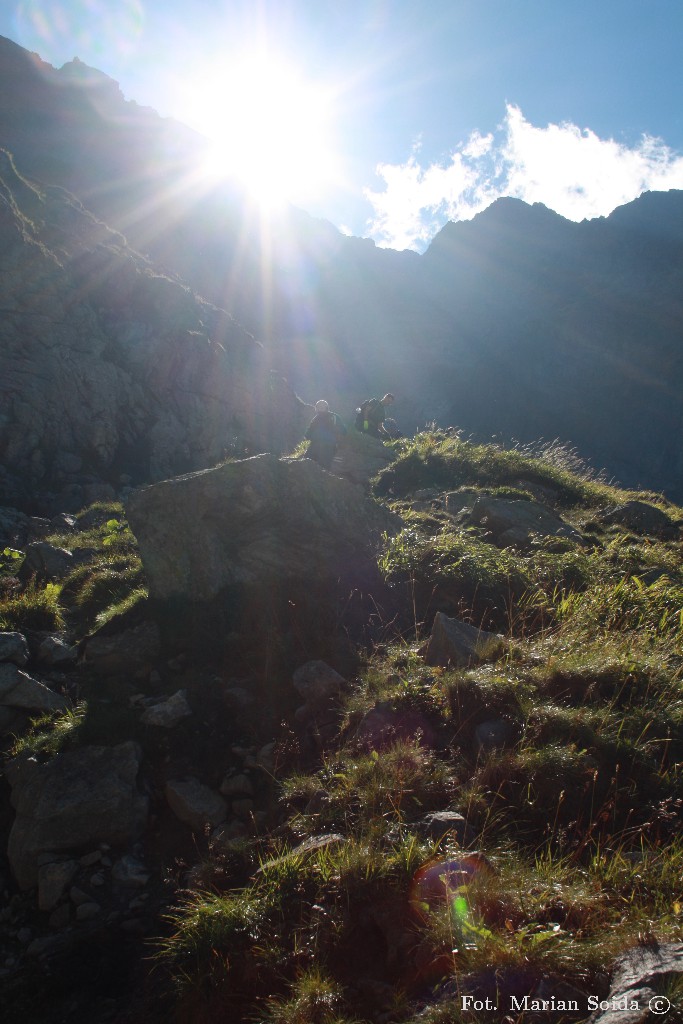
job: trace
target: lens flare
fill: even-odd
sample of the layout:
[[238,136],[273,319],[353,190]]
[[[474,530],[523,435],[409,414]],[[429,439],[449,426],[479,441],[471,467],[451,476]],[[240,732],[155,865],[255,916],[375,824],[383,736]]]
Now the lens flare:
[[109,63],[112,54],[125,58],[135,50],[143,30],[144,14],[141,0],[62,0],[22,0],[18,6],[16,16],[17,32],[22,46],[31,49],[39,49],[42,56],[52,64],[61,64],[65,52],[90,62],[99,59]]
[[482,853],[473,852],[461,856],[437,859],[429,862],[416,871],[411,884],[410,903],[414,914],[424,924],[428,924],[430,914],[444,906],[448,908],[453,934],[454,952],[464,949],[474,948],[491,933],[479,922],[470,904],[469,887],[475,878],[479,880],[494,875],[494,868]]

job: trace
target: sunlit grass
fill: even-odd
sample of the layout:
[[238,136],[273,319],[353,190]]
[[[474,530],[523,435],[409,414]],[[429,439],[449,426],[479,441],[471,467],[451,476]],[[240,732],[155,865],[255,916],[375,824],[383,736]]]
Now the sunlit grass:
[[58,583],[48,583],[42,586],[31,584],[22,591],[13,593],[0,600],[0,630],[15,630],[19,631],[32,630],[61,630],[65,624],[63,607],[60,602],[61,588]]
[[77,741],[77,735],[87,711],[87,702],[81,702],[64,712],[47,713],[32,719],[28,730],[16,738],[10,750],[10,756],[17,756],[21,754],[39,755],[51,757]]

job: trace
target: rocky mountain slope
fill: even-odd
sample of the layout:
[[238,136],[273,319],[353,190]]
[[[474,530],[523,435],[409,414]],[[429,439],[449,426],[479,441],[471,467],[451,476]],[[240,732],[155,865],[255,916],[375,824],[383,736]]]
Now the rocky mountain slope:
[[[567,470],[557,449],[541,459],[437,431],[384,446],[359,434],[346,437],[332,475],[308,460],[261,455],[141,488],[123,506],[104,502],[47,521],[5,507],[0,514],[0,723],[4,755],[0,803],[0,971],[8,1020],[34,1024],[139,1024],[266,1020],[275,1024],[470,1024],[500,1021],[500,999],[528,1024],[539,1006],[549,1022],[608,1021],[626,991],[642,1010],[652,998],[670,999],[672,1014],[681,1014],[681,845],[683,510],[647,493],[625,492]],[[336,474],[361,478],[360,464],[376,475],[369,490]]]
[[116,232],[107,227],[62,188],[33,185],[19,175],[8,152],[0,153],[0,373],[4,384],[0,436],[2,465],[0,501],[28,508],[77,511],[89,497],[112,496],[124,486],[210,465],[226,456],[247,449],[279,451],[298,442],[308,420],[304,406],[281,380],[270,373],[263,348],[225,312],[198,298],[182,283],[159,273]]

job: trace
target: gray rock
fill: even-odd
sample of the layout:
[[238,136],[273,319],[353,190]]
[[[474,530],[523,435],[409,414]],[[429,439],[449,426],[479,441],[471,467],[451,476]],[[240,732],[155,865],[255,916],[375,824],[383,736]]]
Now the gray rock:
[[90,849],[97,843],[128,844],[140,835],[147,820],[148,800],[136,787],[142,753],[134,742],[128,741],[113,747],[86,747],[62,753],[41,765],[33,759],[17,758],[6,765],[6,775],[12,788],[11,799],[17,813],[9,837],[8,856],[13,873],[21,888],[27,889],[37,885],[39,866],[47,854]]
[[87,506],[99,502],[110,502],[116,499],[116,493],[114,489],[110,484],[102,482],[88,483],[83,486],[83,504]]
[[94,901],[79,904],[76,909],[76,919],[81,922],[91,920],[99,915],[102,909],[100,905]]
[[479,490],[471,488],[461,488],[454,491],[448,492],[444,495],[446,510],[452,515],[456,515],[462,512],[470,512],[481,495]]
[[240,711],[248,711],[254,704],[255,699],[253,694],[243,687],[233,686],[228,686],[223,688],[222,695],[228,707]]
[[357,727],[354,738],[356,742],[366,747],[379,751],[393,744],[399,739],[411,739],[419,742],[424,746],[430,746],[434,739],[434,730],[427,717],[417,708],[394,708],[389,701],[380,701],[364,715]]
[[16,508],[0,506],[0,545],[3,549],[6,545],[12,547],[21,546],[25,540],[28,532],[28,524],[29,520],[27,516]]
[[493,535],[494,541],[502,546],[513,543],[522,546],[528,545],[535,536],[546,537],[564,537],[583,544],[584,539],[578,531],[553,512],[537,502],[526,500],[515,500],[482,495],[475,502],[470,517],[472,522],[484,526]]
[[253,796],[254,792],[253,784],[248,776],[244,773],[225,777],[219,788],[222,795],[229,799],[234,797],[245,796],[249,797]]
[[341,476],[356,484],[365,485],[394,459],[393,453],[388,449],[380,439],[353,430],[340,439],[337,452],[331,470],[336,475]]
[[19,669],[16,665],[10,663],[0,664],[0,705],[12,708],[27,709],[46,712],[53,711],[63,711],[67,709],[68,703],[64,698],[56,694],[42,683]]
[[[382,532],[396,528],[397,517],[364,496],[362,489],[321,469],[311,460],[286,460],[266,454],[154,484],[131,494],[127,506],[129,522],[137,538],[152,598],[175,611],[175,621],[182,620],[179,609],[187,608],[188,617],[202,607],[205,623],[212,608],[223,611],[223,630],[243,629],[245,608],[258,608],[254,626],[268,631],[281,610],[308,625],[334,609],[356,580],[379,579],[376,551]],[[233,609],[234,622],[225,619],[227,607]]]
[[25,636],[19,632],[0,632],[0,662],[11,662],[22,668],[29,661],[29,651],[27,642]]
[[271,774],[275,771],[276,742],[271,742],[262,746],[258,751],[256,758],[257,765],[265,772]]
[[140,720],[142,724],[155,726],[159,728],[172,729],[182,720],[192,715],[192,711],[187,701],[185,691],[179,690],[165,701],[148,708],[142,715]]
[[607,510],[598,516],[599,521],[605,524],[619,524],[636,533],[641,534],[659,536],[665,538],[675,538],[680,536],[680,527],[661,510],[648,503],[637,500],[633,500]]
[[[74,533],[78,532],[78,521],[75,516],[62,512],[52,517],[50,521],[50,527],[53,532],[59,532]],[[81,460],[77,457],[73,457],[78,464],[77,469],[68,470],[68,472],[79,472]]]
[[66,888],[72,880],[78,869],[78,864],[74,859],[64,861],[58,861],[41,865],[38,870],[38,905],[40,910],[47,911],[53,910],[62,897]]
[[428,813],[421,821],[419,827],[422,834],[435,842],[440,840],[450,834],[461,846],[470,840],[470,832],[465,818],[458,812],[446,810]]
[[345,679],[325,662],[318,660],[308,662],[296,669],[293,675],[293,683],[295,688],[308,704],[313,707],[326,704],[331,700],[339,698],[347,686]]
[[207,824],[214,826],[221,824],[227,817],[227,804],[221,795],[193,778],[182,780],[171,780],[167,782],[165,790],[167,802],[177,817],[195,831],[202,831]]
[[428,643],[421,649],[427,664],[445,666],[464,667],[496,659],[504,654],[508,646],[502,635],[485,631],[437,612]]
[[29,945],[26,951],[28,957],[40,959],[54,956],[64,953],[72,947],[73,941],[71,934],[67,931],[63,931],[57,934],[40,936],[34,939]]
[[604,1009],[598,1008],[589,1019],[589,1024],[638,1024],[655,1019],[654,1014],[662,1015],[662,1019],[666,1021],[667,1005],[663,1000],[656,1003],[652,1015],[650,1011],[651,1001],[665,995],[668,985],[683,974],[683,943],[667,943],[662,945],[638,946],[626,952],[615,962],[609,995],[606,1000],[608,1006]]
[[40,581],[51,581],[63,579],[72,569],[74,565],[74,558],[72,553],[65,549],[57,547],[45,541],[38,541],[28,545],[24,561],[18,574],[18,578],[24,582],[36,576]]
[[148,883],[150,877],[150,873],[145,864],[137,858],[129,854],[126,854],[114,863],[112,870],[112,878],[116,881],[124,885],[133,887],[142,888]]
[[132,674],[143,671],[149,671],[161,654],[161,645],[159,627],[154,623],[148,622],[114,635],[93,635],[85,640],[83,657],[84,663],[95,672],[104,675],[113,675],[123,673]]
[[72,886],[69,892],[69,897],[72,903],[77,907],[91,901],[91,896],[77,886]]
[[102,860],[102,854],[100,850],[96,850],[84,855],[79,858],[79,865],[82,867],[90,867]]
[[[0,252],[0,308],[13,310],[13,317],[3,317],[0,350],[0,375],[4,394],[12,397],[2,408],[2,458],[6,471],[22,479],[29,490],[38,486],[55,489],[65,480],[64,497],[74,486],[64,477],[96,461],[105,476],[125,474],[160,480],[183,470],[216,464],[232,438],[256,451],[292,448],[305,430],[305,407],[283,380],[272,374],[265,350],[231,316],[197,297],[193,290],[153,269],[148,261],[68,195],[54,188],[40,195],[40,219],[7,155],[0,158],[0,175],[11,203],[4,203]],[[76,507],[113,493],[109,485],[81,477]],[[73,505],[59,503],[59,510],[72,510]]]
[[42,664],[52,667],[74,665],[78,657],[78,651],[77,647],[69,644],[57,636],[48,636],[42,640],[39,646],[37,654],[37,660]]
[[31,714],[27,710],[21,711],[17,709],[0,705],[0,736],[19,735],[25,731],[29,726]]
[[69,903],[63,903],[53,910],[49,918],[49,923],[50,927],[56,930],[60,930],[69,926],[71,918],[71,908]]

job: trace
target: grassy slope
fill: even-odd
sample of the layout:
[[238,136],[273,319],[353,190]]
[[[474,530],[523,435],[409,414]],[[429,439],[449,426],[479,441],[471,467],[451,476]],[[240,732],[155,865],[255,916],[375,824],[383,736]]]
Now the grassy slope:
[[[620,527],[600,527],[598,512],[631,498],[646,499],[680,520],[680,513],[657,496],[629,494],[568,469],[558,450],[539,457],[466,443],[441,433],[397,443],[397,461],[376,481],[376,490],[407,518],[407,529],[385,546],[384,573],[405,596],[414,627],[375,652],[347,702],[342,733],[312,769],[294,769],[282,783],[287,840],[273,840],[251,856],[269,857],[269,865],[246,888],[195,895],[179,910],[161,956],[180,986],[179,1020],[204,1021],[221,1012],[284,1024],[361,1020],[452,1021],[483,1018],[462,1010],[460,993],[530,992],[542,976],[571,983],[583,992],[604,994],[613,956],[640,940],[680,938],[683,895],[679,765],[683,758],[683,571],[681,543],[632,534]],[[523,553],[490,545],[481,531],[465,527],[446,511],[439,493],[465,486],[519,498],[541,486],[559,513],[591,539],[587,546],[556,540]],[[502,627],[512,640],[508,657],[495,665],[460,671],[426,667],[416,651],[434,610],[445,602],[469,619]],[[418,824],[431,809],[458,809],[472,829],[469,847],[485,852],[493,871],[479,870],[459,902],[442,898],[425,907],[415,888],[425,863],[456,860],[461,852],[452,838],[429,844]],[[474,727],[492,718],[509,723],[508,741],[502,749],[477,751]],[[394,722],[394,732],[369,742],[357,726],[377,707]],[[291,853],[296,841],[332,831],[345,839],[313,853]],[[426,487],[436,492],[411,504],[411,494]]]
[[[407,529],[384,546],[383,571],[405,605],[404,627],[373,652],[344,706],[340,733],[313,762],[283,740],[280,826],[269,836],[234,848],[204,865],[204,887],[178,906],[157,956],[174,989],[166,1012],[180,1024],[229,1019],[305,1024],[385,1020],[430,1022],[486,1019],[486,1013],[464,1013],[459,993],[531,992],[542,975],[570,983],[586,993],[605,993],[610,964],[618,951],[649,938],[681,939],[683,853],[679,767],[683,759],[683,565],[681,541],[632,534],[620,526],[601,526],[599,511],[632,497],[648,500],[679,521],[682,513],[655,495],[631,495],[579,474],[552,448],[539,456],[466,443],[448,434],[430,433],[395,443],[397,460],[376,480],[376,493],[404,514]],[[587,545],[554,538],[523,552],[493,546],[482,529],[469,526],[442,497],[461,487],[515,498],[538,493],[590,540]],[[66,615],[85,628],[142,585],[139,567],[125,532],[99,524],[108,549],[68,580],[61,593]],[[506,632],[511,641],[507,658],[491,666],[457,670],[427,667],[417,651],[437,607]],[[469,825],[468,847],[487,856],[457,898],[427,898],[419,886],[425,864],[456,861],[463,853],[452,837],[430,843],[419,823],[428,811],[447,809],[461,811]],[[506,723],[504,747],[482,751],[475,738],[476,726],[493,719]],[[293,852],[299,842],[321,834],[336,833],[344,838],[309,852]],[[391,724],[383,733],[362,728],[375,714]],[[0,611],[7,625],[22,625],[6,601]]]

